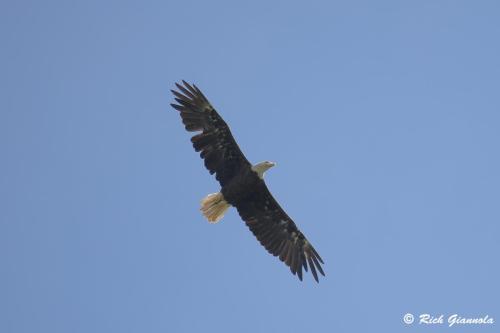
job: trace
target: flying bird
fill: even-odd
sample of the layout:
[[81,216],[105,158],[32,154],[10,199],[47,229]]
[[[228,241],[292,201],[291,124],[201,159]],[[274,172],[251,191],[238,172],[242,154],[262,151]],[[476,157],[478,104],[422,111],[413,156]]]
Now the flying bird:
[[170,105],[179,112],[186,130],[190,132],[199,132],[191,138],[194,149],[199,153],[211,175],[214,174],[221,187],[220,192],[207,195],[201,202],[201,211],[211,224],[218,222],[224,215],[230,206],[235,207],[242,219],[266,250],[273,255],[279,257],[302,282],[303,275],[302,268],[307,272],[309,267],[314,278],[319,283],[318,273],[325,275],[321,265],[323,261],[315,249],[298,228],[294,222],[280,206],[271,194],[264,180],[264,174],[269,168],[274,167],[275,163],[267,161],[252,165],[240,150],[228,126],[199,89],[193,84],[182,81],[183,85],[176,83],[177,91],[171,90],[177,103]]

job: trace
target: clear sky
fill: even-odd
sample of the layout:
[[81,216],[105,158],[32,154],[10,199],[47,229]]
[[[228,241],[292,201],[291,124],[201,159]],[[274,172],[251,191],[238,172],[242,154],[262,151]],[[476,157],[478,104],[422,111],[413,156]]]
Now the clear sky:
[[[496,1],[422,1],[272,1],[3,1],[0,5],[0,331],[8,333],[111,332],[462,332],[494,332],[499,326],[445,327],[405,326],[404,313],[500,318],[500,244],[500,4]],[[233,209],[216,225],[209,225],[199,213],[199,199],[220,189],[192,148],[179,116],[169,105],[174,82],[184,79],[197,84],[228,123],[250,161],[272,160],[278,164],[265,175],[270,190],[324,258],[326,275],[317,285],[308,273],[302,283],[280,262],[261,247]]]

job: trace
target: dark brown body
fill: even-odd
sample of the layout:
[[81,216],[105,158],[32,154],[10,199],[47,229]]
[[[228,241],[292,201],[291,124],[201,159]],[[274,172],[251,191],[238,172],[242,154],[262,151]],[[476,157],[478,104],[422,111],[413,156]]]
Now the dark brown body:
[[256,172],[249,168],[242,168],[237,175],[236,175],[226,184],[221,188],[221,192],[228,203],[236,207],[241,202],[255,195],[256,190],[261,188],[258,186],[263,184],[263,180],[259,178]]

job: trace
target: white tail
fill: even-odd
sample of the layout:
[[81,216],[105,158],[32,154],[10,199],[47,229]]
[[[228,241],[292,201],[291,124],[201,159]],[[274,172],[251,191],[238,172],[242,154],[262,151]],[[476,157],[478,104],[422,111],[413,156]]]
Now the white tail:
[[230,206],[225,200],[221,192],[217,193],[213,193],[206,196],[201,202],[201,210],[203,214],[208,220],[211,223],[215,223],[219,221],[224,215]]

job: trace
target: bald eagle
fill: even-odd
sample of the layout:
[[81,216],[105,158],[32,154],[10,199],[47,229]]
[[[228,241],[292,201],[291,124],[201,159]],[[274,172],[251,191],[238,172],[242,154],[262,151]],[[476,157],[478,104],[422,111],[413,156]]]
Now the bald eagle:
[[315,280],[319,282],[317,271],[324,276],[324,272],[321,266],[323,261],[315,249],[273,197],[264,182],[264,172],[274,166],[273,162],[266,161],[253,165],[244,156],[232,135],[228,126],[202,93],[196,86],[183,81],[183,85],[176,83],[177,91],[171,90],[178,104],[170,104],[173,108],[179,112],[186,130],[190,132],[200,132],[190,138],[195,150],[199,153],[211,175],[214,174],[221,187],[220,192],[207,195],[201,202],[201,211],[211,224],[218,222],[230,206],[234,206],[243,220],[252,232],[269,253],[276,256],[288,266],[293,274],[297,276],[302,282],[302,267],[307,272],[309,267]]

